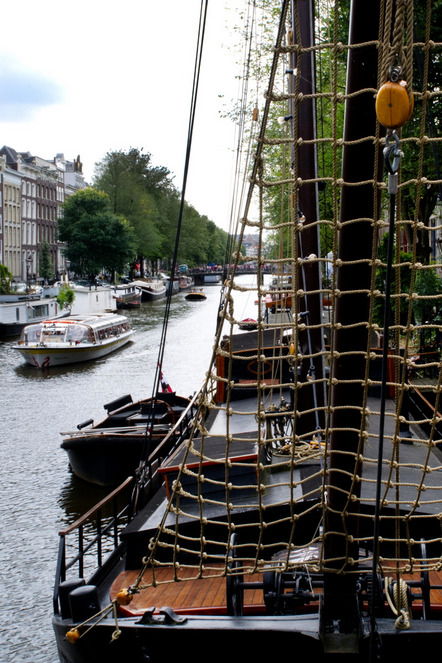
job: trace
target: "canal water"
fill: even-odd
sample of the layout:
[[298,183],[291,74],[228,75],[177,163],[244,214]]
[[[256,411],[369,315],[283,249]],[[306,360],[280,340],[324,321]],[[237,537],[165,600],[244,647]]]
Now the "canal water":
[[[60,448],[61,432],[75,429],[78,424],[90,418],[98,421],[105,416],[103,404],[129,393],[135,399],[151,396],[166,301],[143,303],[139,310],[127,313],[136,331],[131,344],[100,360],[70,367],[57,367],[43,372],[26,365],[19,354],[12,349],[14,339],[0,342],[0,375],[2,395],[2,421],[0,437],[0,474],[1,478],[0,523],[0,663],[56,663],[58,659],[51,626],[52,598],[59,530],[71,523],[106,494],[106,489],[95,488],[79,481],[70,472],[65,452]],[[210,363],[221,291],[220,284],[203,288],[208,298],[202,302],[187,302],[182,293],[172,298],[163,367],[164,377],[179,394],[189,396],[200,387]],[[242,292],[242,300],[237,309],[240,319],[257,315],[255,302]],[[255,277],[241,276],[243,286]]]

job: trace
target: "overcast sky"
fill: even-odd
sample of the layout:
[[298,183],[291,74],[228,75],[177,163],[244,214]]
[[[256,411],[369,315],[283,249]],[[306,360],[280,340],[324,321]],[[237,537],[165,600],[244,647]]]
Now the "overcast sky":
[[[200,4],[200,0],[117,0],[77,0],[74,4],[55,0],[21,0],[2,5],[2,38],[0,44],[0,143],[50,160],[60,151],[71,161],[80,154],[86,179],[92,181],[95,164],[109,151],[138,148],[151,153],[153,165],[167,167],[175,176],[174,183],[181,190],[182,184]],[[223,111],[230,108],[239,90],[237,56],[228,43],[234,41],[232,23],[239,23],[236,9],[245,7],[245,0],[209,0],[209,6],[195,129],[186,199],[201,213],[205,214],[223,228],[228,229],[235,141],[235,127],[230,121],[220,117]]]

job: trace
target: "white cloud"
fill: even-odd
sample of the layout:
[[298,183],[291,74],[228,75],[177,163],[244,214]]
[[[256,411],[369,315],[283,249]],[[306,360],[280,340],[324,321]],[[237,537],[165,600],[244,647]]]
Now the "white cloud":
[[17,122],[32,119],[38,109],[45,108],[61,101],[62,94],[60,86],[42,73],[23,70],[16,61],[2,57],[3,65],[0,71],[0,115],[4,120]]
[[[165,166],[176,175],[175,184],[181,189],[187,136],[200,0],[171,0],[167,4],[154,0],[128,0],[124,3],[106,0],[77,0],[75,5],[49,0],[39,4],[29,0],[9,4],[2,9],[2,24],[20,28],[4,31],[0,48],[0,82],[4,80],[7,99],[0,108],[0,143],[47,158],[63,151],[68,159],[80,154],[87,178],[92,178],[95,163],[109,151],[137,147],[151,153],[154,165]],[[196,209],[227,229],[230,204],[230,186],[233,158],[234,128],[229,120],[219,118],[224,106],[228,108],[237,90],[235,54],[223,45],[231,36],[224,22],[234,14],[225,10],[225,4],[242,6],[245,0],[213,0],[209,6],[190,170],[186,198]],[[11,58],[19,65],[20,75],[15,82],[8,79],[4,63]]]

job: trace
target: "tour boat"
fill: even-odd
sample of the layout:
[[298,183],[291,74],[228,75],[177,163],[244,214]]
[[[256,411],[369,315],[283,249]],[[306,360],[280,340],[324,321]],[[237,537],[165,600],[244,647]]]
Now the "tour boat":
[[95,315],[74,316],[64,319],[51,319],[26,326],[22,331],[19,342],[13,348],[19,352],[28,364],[37,368],[46,368],[98,359],[120,348],[129,342],[134,332],[125,316],[113,314],[93,314]]
[[[442,462],[435,435],[442,385],[441,361],[429,361],[438,378],[430,384],[436,396],[432,418],[412,421],[403,405],[417,336],[441,324],[416,321],[416,306],[430,296],[416,288],[419,274],[440,271],[440,262],[425,260],[424,249],[431,246],[441,224],[422,218],[430,192],[441,183],[429,154],[439,146],[438,117],[430,121],[441,100],[439,75],[442,44],[438,39],[441,14],[438,3],[413,3],[408,0],[384,0],[320,3],[302,0],[282,0],[270,56],[268,86],[248,132],[247,192],[240,189],[243,206],[228,275],[223,280],[212,358],[197,398],[198,410],[188,438],[174,451],[145,453],[138,474],[60,533],[52,618],[61,662],[70,663],[131,660],[156,662],[186,657],[197,662],[286,659],[375,663],[428,656],[442,647]],[[251,233],[259,234],[257,265],[270,264],[280,278],[273,291],[262,278],[245,287],[237,269],[238,256],[247,255],[242,241]],[[284,295],[284,306],[258,307],[256,331],[238,332],[245,296],[262,303],[269,294]],[[246,61],[262,78],[263,28],[255,52],[245,49]],[[372,352],[372,333],[382,333],[381,351]],[[380,234],[389,232],[386,256],[379,251]],[[319,191],[325,181],[327,197],[319,211]],[[238,109],[246,116],[250,105],[245,97]],[[398,255],[406,236],[408,244],[405,260]],[[256,25],[253,11],[242,26]],[[323,299],[328,300],[329,316],[323,316]]]

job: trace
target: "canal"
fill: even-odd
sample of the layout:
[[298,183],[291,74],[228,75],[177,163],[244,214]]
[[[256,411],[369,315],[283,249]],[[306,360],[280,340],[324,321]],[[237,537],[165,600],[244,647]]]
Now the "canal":
[[[70,472],[65,452],[60,447],[60,432],[74,429],[79,423],[91,418],[98,422],[105,414],[103,404],[129,393],[135,399],[151,395],[164,314],[165,300],[143,304],[139,310],[128,313],[136,332],[130,345],[100,360],[71,367],[57,367],[43,372],[26,365],[18,353],[12,349],[15,338],[0,342],[0,376],[2,388],[1,465],[2,497],[1,501],[0,574],[1,587],[0,600],[2,618],[0,642],[0,660],[5,662],[56,663],[58,659],[51,627],[52,595],[58,544],[58,531],[70,523],[106,494],[106,490],[92,487],[77,480]],[[163,367],[164,375],[174,390],[185,396],[193,394],[200,386],[208,369],[212,351],[221,286],[213,285],[204,288],[208,300],[201,302],[187,302],[182,293],[172,298]],[[237,314],[242,317],[256,317],[256,305],[245,297]],[[240,276],[244,284],[255,277]]]

